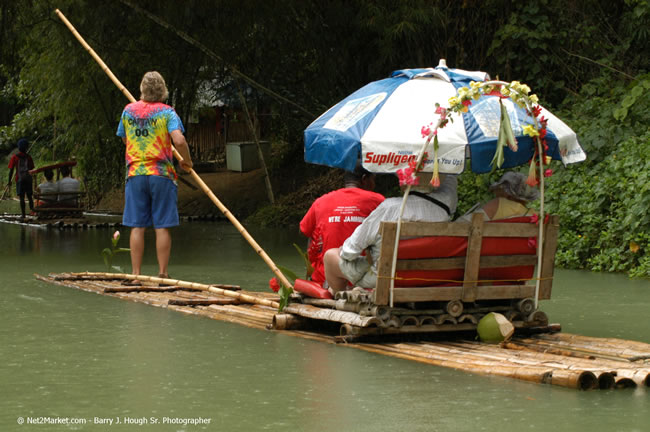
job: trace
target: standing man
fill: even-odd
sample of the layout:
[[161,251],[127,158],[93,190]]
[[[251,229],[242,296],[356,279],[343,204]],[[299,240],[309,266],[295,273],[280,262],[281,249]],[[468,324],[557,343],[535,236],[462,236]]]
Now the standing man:
[[34,211],[33,196],[33,181],[29,170],[34,169],[34,163],[31,157],[28,153],[29,143],[27,139],[22,138],[17,141],[18,152],[11,157],[8,165],[9,171],[8,186],[11,186],[13,174],[15,169],[16,192],[20,199],[20,206],[23,220],[26,216],[26,208],[25,197],[28,197],[30,211]]
[[382,195],[374,192],[375,182],[375,176],[363,168],[358,162],[353,172],[346,172],[344,176],[344,187],[326,194],[314,201],[312,205],[300,223],[300,231],[309,238],[308,249],[308,256],[314,270],[310,280],[323,284],[325,277],[323,262],[323,255],[328,249],[340,247],[343,243],[363,221],[384,199]]
[[168,91],[164,79],[157,71],[144,73],[140,86],[141,95],[139,101],[127,105],[122,114],[117,132],[127,147],[125,156],[127,171],[127,177],[125,189],[125,205],[123,215],[123,225],[131,227],[130,242],[132,269],[133,274],[140,275],[145,242],[144,237],[146,227],[153,226],[155,230],[157,259],[159,267],[159,277],[168,278],[168,265],[171,249],[171,236],[168,228],[180,225],[177,206],[177,176],[173,163],[172,142],[184,160],[179,165],[186,171],[190,171],[193,165],[186,140],[183,134],[184,128],[179,117],[173,108],[163,103],[168,97]]

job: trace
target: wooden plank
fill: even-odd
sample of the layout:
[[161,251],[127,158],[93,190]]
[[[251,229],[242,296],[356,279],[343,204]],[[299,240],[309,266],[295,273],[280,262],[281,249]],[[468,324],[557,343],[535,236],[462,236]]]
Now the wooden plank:
[[[402,222],[402,226],[400,232],[400,237],[451,236],[468,237],[471,224],[463,222],[408,222]],[[485,223],[483,229],[483,237],[532,237],[537,235],[537,225],[530,223]],[[398,224],[395,222],[383,222],[387,224]]]
[[483,237],[536,237],[538,234],[538,229],[537,225],[530,223],[485,223],[483,229]]
[[[402,222],[402,226],[400,230],[400,237],[411,237],[436,236],[462,236],[467,237],[469,232],[470,226],[469,224],[461,222]],[[395,222],[389,222],[386,224],[398,224]]]
[[241,303],[236,299],[226,298],[222,299],[168,299],[168,305],[190,306],[205,305],[230,305],[232,304],[237,305]]
[[441,287],[420,287],[398,288],[394,288],[394,302],[397,303],[417,302],[430,301],[447,301],[461,299],[463,291],[463,286],[447,287]]
[[170,292],[182,290],[185,291],[202,291],[201,289],[195,288],[182,288],[178,286],[166,286],[162,287],[154,286],[147,286],[144,285],[140,286],[124,286],[108,287],[104,288],[104,292],[108,293],[112,293],[147,292]]
[[480,258],[484,220],[482,214],[474,214],[472,218],[472,225],[468,243],[466,263],[464,277],[462,300],[466,302],[471,302],[475,300],[476,296],[476,290],[479,271]]
[[462,256],[463,257],[441,258],[419,259],[398,260],[397,265],[397,270],[436,270],[455,269],[464,268],[466,257]]
[[[397,270],[439,270],[464,268],[466,259],[466,255],[461,257],[443,258],[397,260]],[[501,256],[480,256],[480,268],[493,268],[536,265],[537,261],[535,255],[505,255]]]
[[392,267],[392,259],[395,243],[397,224],[393,223],[382,222],[380,228],[382,238],[379,261],[377,265],[378,276],[374,302],[378,305],[388,305],[389,303],[391,273]]
[[482,285],[477,287],[476,298],[477,300],[498,299],[521,299],[535,296],[534,295],[535,289],[535,285],[504,285],[500,286]]
[[544,237],[544,243],[542,249],[542,265],[538,275],[541,278],[539,292],[539,299],[551,299],[552,284],[552,280],[554,273],[554,263],[557,246],[559,227],[559,216],[555,215],[551,215],[549,223],[545,226]]
[[[463,293],[463,287],[459,286],[452,287],[446,286],[440,286],[436,287],[417,287],[395,288],[394,295],[394,302],[399,303],[433,301],[442,301],[461,300]],[[502,285],[498,286],[488,285],[481,285],[476,287],[475,300],[486,300],[491,299],[495,300],[504,299],[521,299],[534,296],[535,287],[532,285]]]

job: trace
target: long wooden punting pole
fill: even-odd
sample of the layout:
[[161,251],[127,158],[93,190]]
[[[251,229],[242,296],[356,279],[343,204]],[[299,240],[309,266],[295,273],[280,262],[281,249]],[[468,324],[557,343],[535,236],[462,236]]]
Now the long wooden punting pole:
[[5,197],[9,191],[10,190],[10,186],[7,184],[4,189],[2,196],[0,197],[0,201],[5,199]]
[[[194,170],[190,168],[190,173],[192,177],[203,191],[219,209],[230,221],[250,244],[258,255],[262,258],[272,271],[285,286],[293,288],[292,285],[266,253],[253,238],[230,211],[226,208]],[[82,45],[89,53],[118,88],[128,98],[130,102],[136,102],[136,100],[111,71],[108,67],[76,30],[74,27],[60,11],[56,8],[55,12]],[[182,157],[172,145],[174,156],[180,161],[182,161]]]
[[227,289],[219,288],[214,285],[210,285],[172,279],[130,274],[116,273],[105,273],[83,272],[81,273],[74,273],[64,274],[63,276],[55,277],[55,280],[70,279],[82,279],[86,278],[95,279],[111,279],[134,280],[177,286],[181,288],[197,289],[240,300],[242,302],[255,304],[277,308],[279,307],[279,303],[268,299],[240,292]]

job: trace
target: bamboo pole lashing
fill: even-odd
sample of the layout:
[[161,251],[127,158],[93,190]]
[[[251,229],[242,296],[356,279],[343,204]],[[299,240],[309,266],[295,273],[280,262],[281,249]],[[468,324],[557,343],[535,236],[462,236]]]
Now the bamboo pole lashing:
[[[287,287],[294,288],[288,280],[271,259],[241,224],[237,219],[222,203],[194,170],[190,169],[189,173],[203,191],[236,228],[242,236],[246,239],[256,252],[265,262],[282,283]],[[137,101],[126,88],[122,84],[90,46],[61,12],[57,8],[55,12],[82,45],[91,55],[118,88],[132,103]],[[172,144],[173,155],[180,161],[184,160]]]

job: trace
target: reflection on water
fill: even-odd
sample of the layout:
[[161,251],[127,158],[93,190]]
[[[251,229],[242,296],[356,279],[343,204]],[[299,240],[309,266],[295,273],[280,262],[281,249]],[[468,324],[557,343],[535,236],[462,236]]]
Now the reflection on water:
[[[147,430],[236,430],[372,431],[395,430],[512,431],[531,430],[646,430],[650,415],[646,390],[581,392],[501,378],[485,377],[368,353],[362,351],[234,325],[40,282],[32,274],[69,271],[105,271],[99,251],[109,245],[112,230],[64,231],[0,224],[0,285],[3,294],[0,309],[0,430],[32,430],[36,426],[17,428],[18,416],[86,417],[91,423],[83,427],[51,428],[48,430],[134,430],[127,426],[93,426],[93,417],[210,417],[210,426],[151,426]],[[623,276],[559,270],[553,289],[553,300],[541,304],[553,322],[559,322],[567,332],[650,341],[650,329],[645,319],[650,308],[649,282],[630,280]],[[204,282],[239,284],[245,289],[266,290],[272,273],[233,227],[224,223],[187,223],[174,230],[170,271],[175,278]],[[290,243],[305,244],[295,229],[249,231],[275,262],[300,273],[303,263]],[[157,273],[152,232],[147,234],[144,273]],[[122,256],[117,264],[128,268],[128,256]]]

